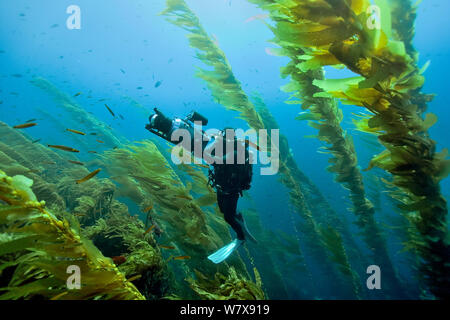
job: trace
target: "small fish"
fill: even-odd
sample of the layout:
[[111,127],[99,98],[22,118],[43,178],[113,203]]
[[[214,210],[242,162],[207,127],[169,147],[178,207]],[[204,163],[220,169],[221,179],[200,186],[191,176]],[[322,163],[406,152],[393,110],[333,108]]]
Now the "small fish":
[[153,205],[149,205],[151,206],[146,207],[144,210],[145,214],[146,213],[153,209]]
[[247,19],[244,23],[248,23],[255,20],[262,20],[267,18],[270,16],[267,14],[260,14],[253,16]]
[[144,88],[140,86],[135,89],[141,90]]
[[246,144],[256,149],[256,150],[261,151],[261,148],[256,144],[252,142],[247,139],[245,141]]
[[186,255],[182,256],[179,256],[173,257],[173,260],[186,260],[191,258],[190,256]]
[[66,292],[63,292],[49,299],[52,300],[57,300],[62,297],[66,295],[67,293],[68,295],[68,291],[64,291]]
[[101,144],[105,143],[101,140],[96,139],[96,141],[99,143],[103,143]]
[[32,141],[32,144],[34,144],[41,141],[43,139],[39,139]]
[[24,123],[28,123],[36,121],[38,119],[33,118],[33,119],[28,120]]
[[199,164],[197,165],[203,168],[209,169],[211,167],[209,165],[205,164]]
[[12,74],[11,76],[13,77],[20,78],[23,76],[20,74]]
[[83,217],[87,215],[83,213],[82,213],[75,213],[74,216],[81,217]]
[[79,92],[75,94],[74,97],[76,97],[82,94],[82,92]]
[[27,123],[23,124],[17,125],[12,128],[16,129],[21,129],[28,128],[38,125],[35,123]]
[[154,86],[156,88],[158,88],[162,83],[162,81],[157,81]]
[[122,264],[126,262],[127,261],[125,257],[123,256],[115,256],[111,258],[113,260],[114,264],[118,265],[117,266]]
[[152,226],[147,229],[144,233],[144,235],[150,233],[155,227],[154,223]]
[[160,245],[158,246],[161,248],[171,250],[175,250],[176,248],[174,246]]
[[66,131],[67,131],[81,135],[87,135],[83,132],[67,128]]
[[50,161],[44,161],[42,162],[43,164],[56,165],[56,162]]
[[90,173],[85,177],[81,179],[76,181],[77,184],[80,184],[84,182],[89,180],[98,174],[101,170],[102,169],[98,169]]
[[114,118],[115,116],[115,115],[113,111],[111,110],[107,104],[105,104],[105,106],[111,114]]
[[141,278],[141,275],[138,275],[134,276],[130,278],[126,279],[131,282]]
[[94,154],[98,154],[97,153],[96,151],[88,151],[88,153]]
[[80,151],[76,149],[70,147],[59,145],[48,145],[48,147],[57,149],[69,152],[79,153]]
[[96,136],[98,134],[96,133],[90,133],[90,135]]
[[175,197],[180,199],[193,200],[193,198],[189,196],[180,194],[181,195],[176,195]]
[[125,74],[125,71],[122,69],[119,70],[124,74]]
[[59,25],[60,24],[54,24],[49,28],[57,28]]
[[69,160],[67,161],[73,164],[84,166],[84,163],[77,161]]

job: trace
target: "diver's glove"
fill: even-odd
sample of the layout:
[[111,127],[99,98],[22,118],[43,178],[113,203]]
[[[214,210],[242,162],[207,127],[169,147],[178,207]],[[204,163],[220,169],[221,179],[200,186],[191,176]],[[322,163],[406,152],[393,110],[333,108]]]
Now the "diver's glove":
[[168,118],[160,111],[156,108],[154,108],[155,114],[151,115],[149,118],[149,123],[144,127],[148,130],[152,132],[157,132],[161,135],[165,137],[169,137],[170,139],[170,134],[172,130],[172,120]]
[[209,256],[207,258],[216,264],[223,262],[226,259],[239,247],[244,243],[244,240],[235,239],[230,243],[221,248]]

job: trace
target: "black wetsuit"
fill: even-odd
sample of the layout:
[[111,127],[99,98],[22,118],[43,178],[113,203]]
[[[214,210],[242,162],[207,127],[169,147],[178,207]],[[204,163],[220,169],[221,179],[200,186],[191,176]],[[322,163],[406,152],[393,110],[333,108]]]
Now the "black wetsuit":
[[239,197],[242,195],[242,190],[249,190],[252,177],[252,166],[250,163],[250,155],[248,149],[248,145],[245,148],[245,164],[237,164],[237,156],[235,150],[235,160],[234,164],[225,164],[213,164],[214,169],[210,171],[210,177],[211,185],[216,189],[218,205],[221,212],[223,213],[225,221],[229,224],[236,233],[239,240],[245,240],[244,221],[241,213],[237,213],[237,205]]
[[240,195],[238,194],[229,194],[218,191],[217,194],[217,198],[220,211],[224,214],[224,219],[232,228],[236,232],[238,240],[245,240],[245,236],[244,231],[242,226],[237,219],[238,219],[237,207],[237,203]]

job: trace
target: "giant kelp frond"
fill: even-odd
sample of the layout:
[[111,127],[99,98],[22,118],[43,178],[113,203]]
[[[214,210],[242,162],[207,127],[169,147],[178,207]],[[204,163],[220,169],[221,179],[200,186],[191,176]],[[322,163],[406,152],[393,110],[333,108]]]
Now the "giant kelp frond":
[[243,90],[240,83],[235,77],[224,53],[218,46],[216,42],[211,39],[201,25],[199,20],[187,5],[184,0],[167,0],[166,3],[167,8],[161,13],[166,16],[168,21],[188,31],[187,37],[191,46],[196,49],[196,57],[205,64],[213,69],[211,70],[198,68],[197,76],[205,81],[213,96],[218,103],[223,105],[227,109],[239,112],[239,117],[245,120],[251,128],[258,130],[264,128],[262,121],[256,111],[254,107]]
[[[89,113],[79,105],[69,96],[60,90],[54,85],[46,79],[39,77],[32,79],[31,83],[51,96],[57,106],[67,111],[70,115],[70,120],[77,125],[77,127],[83,128],[84,127],[88,130],[93,130],[102,135],[102,138],[105,143],[111,146],[120,146],[126,139],[115,134],[113,135],[110,130],[105,124]],[[67,122],[60,124],[64,131],[67,127]],[[69,136],[74,139],[79,138],[75,135]],[[41,112],[45,112],[43,109]],[[47,116],[51,118],[51,115]],[[58,124],[58,121],[54,122]]]
[[[386,245],[374,218],[374,209],[372,204],[366,197],[362,174],[359,169],[352,137],[343,130],[340,124],[343,118],[342,112],[338,107],[335,97],[340,98],[343,103],[352,104],[372,103],[383,109],[383,103],[375,89],[369,87],[369,83],[359,90],[353,90],[363,78],[358,78],[325,80],[322,67],[326,65],[338,66],[345,65],[354,72],[356,65],[367,69],[368,60],[362,58],[349,65],[347,59],[354,54],[362,55],[365,49],[354,47],[354,52],[342,50],[339,55],[335,52],[340,45],[353,44],[359,39],[378,54],[387,39],[380,34],[371,34],[362,39],[354,35],[361,26],[357,25],[349,27],[350,22],[358,21],[368,17],[362,8],[367,9],[366,1],[288,1],[268,1],[250,0],[268,11],[275,24],[271,29],[275,36],[273,42],[281,46],[278,53],[288,57],[292,60],[281,70],[284,77],[290,76],[291,82],[282,89],[293,94],[288,103],[301,105],[306,112],[299,114],[297,120],[308,120],[310,125],[318,130],[317,138],[328,144],[326,151],[331,154],[329,171],[335,174],[336,180],[349,190],[354,212],[358,219],[357,223],[363,230],[364,239],[379,264],[383,265],[392,287],[400,287],[388,254]],[[343,87],[352,87],[353,91],[332,95],[328,93],[337,91]],[[360,120],[358,129],[366,128],[365,123]],[[379,74],[371,74],[372,79],[378,79]],[[372,71],[364,69],[368,74]]]
[[[102,158],[108,171],[112,175],[112,179],[118,182],[122,185],[133,186],[133,190],[140,190],[146,202],[154,204],[155,211],[159,213],[158,220],[163,223],[163,228],[185,255],[191,256],[191,260],[187,260],[186,264],[193,265],[204,272],[212,272],[213,265],[204,263],[205,258],[224,244],[229,238],[229,234],[222,227],[220,233],[213,230],[209,224],[210,219],[196,202],[190,190],[179,177],[166,159],[157,148],[155,144],[149,141],[144,141],[136,145],[129,145],[125,148],[120,148],[106,152]],[[245,268],[240,259],[231,259],[240,273],[245,274]]]
[[[279,31],[274,31],[278,37],[290,32],[298,47],[304,48],[304,54],[300,59],[305,61],[316,60],[322,66],[341,64],[359,75],[359,78],[336,80],[317,80],[313,83],[326,93],[316,93],[314,97],[336,97],[345,102],[366,108],[372,115],[368,122],[369,128],[377,128],[380,141],[387,149],[382,158],[377,159],[375,164],[393,175],[393,184],[404,191],[408,196],[407,204],[403,209],[417,216],[414,223],[423,238],[419,251],[424,262],[422,266],[424,277],[433,293],[438,297],[450,297],[450,260],[447,225],[447,204],[440,191],[439,181],[448,174],[449,162],[445,155],[435,153],[436,143],[428,137],[427,131],[434,116],[430,115],[421,117],[430,96],[417,94],[424,82],[423,71],[415,63],[415,58],[409,55],[407,49],[409,36],[398,28],[393,36],[391,9],[386,1],[376,1],[380,7],[381,21],[380,27],[373,24],[368,9],[371,4],[369,0],[347,1],[320,0],[312,1],[261,1],[255,0],[270,10],[271,6],[279,7],[288,16],[290,21],[283,21]],[[275,19],[286,19],[277,12],[281,10],[273,10]],[[323,55],[333,56],[334,60],[320,59]]]
[[[39,297],[49,298],[60,297],[67,299],[145,299],[136,289],[114,265],[110,259],[104,257],[92,243],[81,238],[76,228],[71,228],[67,220],[61,221],[45,208],[45,202],[38,202],[31,189],[32,180],[22,176],[9,177],[0,171],[0,222],[1,230],[0,247],[1,271],[0,276],[4,282],[6,276],[5,270],[13,271],[7,287],[0,289],[3,292],[0,299],[15,299]],[[81,289],[68,290],[66,283],[69,276],[67,270],[70,265],[79,266],[81,274]]]
[[210,300],[261,300],[265,299],[261,281],[259,274],[256,268],[254,270],[255,278],[255,282],[238,276],[238,275],[232,266],[229,270],[229,274],[227,277],[217,273],[213,279],[209,279],[196,270],[196,278],[195,280],[191,278],[187,279],[190,284],[192,289],[203,299]]
[[338,232],[333,228],[330,225],[321,229],[322,238],[325,244],[329,251],[332,255],[331,259],[338,265],[340,270],[343,274],[347,276],[350,281],[352,287],[353,293],[358,299],[361,299],[361,281],[359,277],[352,269],[348,256],[344,247],[342,238]]
[[[184,0],[166,0],[167,7],[161,14],[168,16],[168,21],[188,31],[187,37],[188,37],[191,47],[197,49],[197,58],[213,70],[208,70],[200,68],[196,75],[204,80],[218,103],[222,104],[227,109],[239,112],[239,117],[247,122],[250,127],[257,130],[266,128],[261,118],[243,90],[240,83],[235,77],[223,51],[219,48],[216,42],[211,39],[201,25],[199,20],[186,4]],[[298,182],[293,176],[290,168],[281,160],[279,166],[280,180],[289,190],[290,199],[297,211],[303,218],[306,226],[305,230],[308,232],[305,236],[311,248],[318,259],[323,262],[327,259],[323,248],[317,240],[320,236],[317,228],[317,224],[307,203],[301,187]]]

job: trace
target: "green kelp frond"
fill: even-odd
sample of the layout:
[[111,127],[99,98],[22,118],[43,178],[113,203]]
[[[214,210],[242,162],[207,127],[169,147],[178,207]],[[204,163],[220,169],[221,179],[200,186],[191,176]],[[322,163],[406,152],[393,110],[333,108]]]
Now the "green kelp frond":
[[[102,138],[106,145],[113,146],[119,146],[127,141],[124,137],[120,137],[117,133],[113,134],[111,129],[105,124],[89,113],[79,105],[68,95],[60,91],[59,89],[46,79],[39,77],[30,80],[32,84],[41,89],[52,97],[56,105],[70,113],[70,121],[78,127],[83,128],[90,131],[94,131],[101,134]],[[64,131],[69,123],[64,122],[59,125]],[[81,140],[75,135],[70,135],[70,138]],[[57,124],[58,120],[54,123]]]
[[[393,175],[393,184],[408,194],[409,202],[402,210],[419,215],[414,224],[422,236],[423,243],[419,251],[423,260],[422,270],[429,287],[436,297],[442,298],[450,296],[450,261],[447,222],[447,204],[440,191],[439,181],[448,174],[449,162],[446,157],[436,152],[436,142],[429,138],[427,132],[433,116],[421,117],[427,103],[432,97],[418,93],[424,82],[423,69],[417,66],[415,58],[408,54],[404,41],[409,41],[407,36],[402,35],[396,30],[396,36],[392,33],[391,10],[386,1],[376,1],[381,9],[381,24],[379,29],[367,23],[369,16],[367,12],[371,2],[367,0],[349,1],[317,0],[300,2],[284,2],[260,1],[269,11],[271,6],[282,7],[293,23],[285,22],[284,27],[294,33],[298,46],[304,47],[307,59],[318,58],[323,54],[332,55],[337,61],[321,60],[321,66],[341,64],[362,77],[358,82],[344,80],[336,86],[337,80],[315,82],[326,94],[365,108],[373,114],[368,123],[371,128],[376,128],[380,133],[379,140],[386,148],[386,152],[376,160],[375,164]],[[322,31],[308,33],[312,27]],[[325,33],[331,35],[317,37]],[[320,16],[313,13],[320,12]]]
[[217,103],[222,104],[227,110],[231,110],[239,112],[239,118],[245,120],[251,128],[258,130],[264,128],[262,121],[252,104],[243,90],[239,81],[235,78],[230,65],[224,53],[218,46],[217,42],[211,39],[201,25],[199,20],[187,5],[184,0],[167,0],[166,3],[167,8],[160,14],[167,16],[168,21],[188,31],[187,37],[191,46],[196,49],[196,57],[206,65],[212,68],[212,70],[198,68],[197,76],[205,81]]
[[215,275],[214,279],[209,279],[204,275],[198,271],[196,271],[196,278],[195,280],[191,278],[187,279],[191,287],[202,299],[209,300],[265,300],[264,292],[263,292],[261,279],[256,268],[254,270],[255,278],[256,282],[240,277],[238,275],[232,266],[229,270],[229,275],[226,277],[218,273]]
[[96,221],[96,224],[83,230],[83,234],[95,244],[102,252],[105,256],[112,257],[123,257],[125,262],[119,265],[119,269],[127,278],[140,277],[132,282],[147,299],[154,299],[161,298],[173,291],[174,284],[171,280],[170,273],[161,252],[158,248],[156,242],[152,233],[145,233],[146,230],[142,221],[139,220],[137,216],[131,216],[128,211],[127,207],[119,202],[115,202],[110,212],[103,218]]
[[[135,145],[129,145],[125,148],[120,148],[106,152],[102,158],[108,171],[112,175],[111,179],[116,181],[125,186],[134,186],[132,190],[139,189],[143,196],[145,203],[154,203],[154,210],[158,213],[156,217],[165,233],[177,246],[184,255],[189,255],[192,259],[181,261],[175,261],[170,263],[184,264],[201,270],[206,273],[212,273],[218,271],[212,263],[204,263],[207,256],[225,244],[230,239],[229,232],[223,225],[223,221],[210,224],[213,218],[209,215],[207,216],[200,206],[196,202],[195,198],[191,193],[191,189],[187,187],[158,149],[155,144],[147,140]],[[245,267],[240,259],[231,259],[239,272],[245,274]],[[221,229],[214,230],[212,225]]]
[[[39,297],[49,298],[60,297],[64,299],[145,299],[139,292],[112,263],[109,259],[105,258],[92,243],[83,239],[75,229],[71,228],[67,220],[62,221],[57,219],[52,213],[45,209],[45,202],[38,202],[31,189],[32,180],[21,176],[10,177],[0,171],[0,223],[2,233],[0,243],[1,271],[0,278],[8,283],[7,287],[1,288],[2,293],[0,299],[17,299]],[[68,290],[66,285],[69,275],[66,270],[72,265],[79,266],[81,274],[81,289]],[[12,272],[11,279],[6,277]]]
[[353,293],[356,298],[361,299],[361,293],[362,289],[361,284],[361,280],[357,274],[357,273],[353,271],[347,254],[345,249],[341,235],[333,228],[330,225],[321,229],[322,238],[326,246],[331,254],[332,254],[331,259],[339,266],[339,270],[346,276],[349,278],[352,287]]
[[[381,94],[370,85],[386,76],[381,73],[373,73],[371,65],[381,63],[375,56],[381,54],[387,45],[387,37],[379,29],[362,36],[358,33],[367,26],[368,15],[366,13],[369,2],[365,0],[351,1],[309,1],[305,2],[293,1],[278,1],[250,0],[269,12],[275,24],[271,29],[275,36],[273,42],[281,46],[279,50],[281,55],[288,56],[291,60],[287,66],[282,69],[282,76],[291,76],[291,82],[282,89],[287,92],[292,92],[290,103],[299,103],[306,112],[299,115],[298,120],[308,120],[310,125],[318,130],[317,138],[327,143],[326,152],[331,154],[329,171],[336,175],[336,180],[349,190],[354,212],[358,219],[357,225],[364,230],[363,235],[367,245],[382,266],[389,279],[392,292],[401,292],[400,285],[388,254],[387,247],[374,218],[374,208],[366,196],[362,175],[359,168],[352,138],[340,126],[343,116],[335,98],[340,98],[343,103],[364,106],[370,103],[380,109],[385,108],[385,101],[379,98]],[[363,76],[347,79],[325,79],[322,66],[343,66],[344,65],[354,72],[358,68],[364,68]],[[399,73],[400,67],[394,62],[402,52],[400,43],[392,41],[390,46],[395,52],[385,58],[393,62],[390,71]],[[373,57],[369,58],[363,57],[369,47],[373,50]],[[350,63],[348,58],[355,56],[360,57]],[[369,125],[373,128],[373,121]],[[364,43],[365,48],[359,43]],[[347,25],[354,23],[351,27]],[[364,76],[368,77],[366,82]]]

